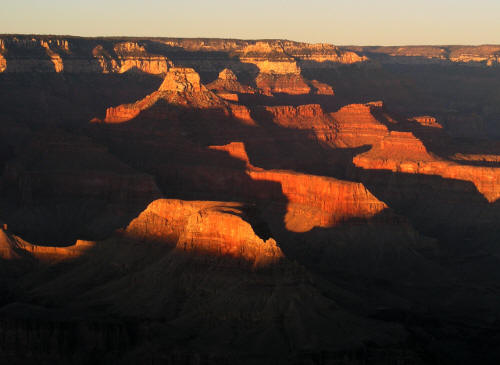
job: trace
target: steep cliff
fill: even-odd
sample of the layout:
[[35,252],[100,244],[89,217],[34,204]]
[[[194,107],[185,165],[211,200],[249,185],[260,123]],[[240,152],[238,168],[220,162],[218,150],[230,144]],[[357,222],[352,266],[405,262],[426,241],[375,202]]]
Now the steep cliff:
[[364,47],[347,47],[355,52],[368,55],[372,59],[382,63],[421,64],[451,64],[455,63],[469,65],[475,65],[494,66],[499,64],[500,60],[500,47],[496,45],[464,46],[456,45],[458,46],[408,46]]
[[174,245],[177,250],[196,253],[203,255],[225,256],[238,260],[245,260],[256,266],[265,266],[276,262],[284,256],[273,238],[262,239],[257,236],[249,223],[241,217],[244,216],[242,204],[222,202],[164,200],[157,200],[150,204],[147,209],[131,222],[125,230],[125,236],[137,239],[160,242],[166,242]]
[[4,72],[54,72],[77,73],[123,73],[133,69],[148,73],[161,74],[167,71],[171,63],[165,55],[152,54],[148,52],[144,45],[139,42],[125,41],[118,41],[114,44],[105,40],[100,44],[98,40],[93,39],[32,36],[13,36],[9,37],[2,37],[2,45],[1,52]]
[[200,71],[218,72],[226,66],[230,66],[237,70],[250,70],[245,64],[254,65],[261,73],[288,74],[297,74],[299,69],[310,70],[332,69],[342,65],[367,63],[369,61],[385,64],[401,63],[406,64],[455,64],[493,66],[499,63],[499,46],[442,46],[376,47],[340,47],[329,44],[312,44],[280,40],[258,41],[221,39],[143,38],[92,38],[49,36],[15,35],[3,35],[0,39],[0,72],[122,73],[133,70],[154,74],[165,74],[173,64],[178,66],[193,67]]

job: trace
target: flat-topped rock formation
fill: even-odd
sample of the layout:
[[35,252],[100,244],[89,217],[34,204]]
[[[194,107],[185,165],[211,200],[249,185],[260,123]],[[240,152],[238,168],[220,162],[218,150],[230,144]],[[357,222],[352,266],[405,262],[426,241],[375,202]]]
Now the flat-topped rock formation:
[[[396,46],[374,47],[346,47],[357,53],[365,54],[369,57],[385,63],[419,64],[446,64],[455,63],[473,65],[480,65],[491,66],[498,65],[500,61],[500,46],[496,45],[462,46],[456,44],[452,46]],[[380,56],[386,56],[381,59]]]
[[[163,74],[167,72],[173,61],[203,70],[213,70],[214,64],[220,64],[220,59],[211,59],[210,53],[225,53],[230,57],[237,57],[244,63],[255,65],[263,73],[288,74],[299,74],[301,69],[326,69],[345,64],[365,63],[373,60],[379,62],[390,64],[396,63],[417,64],[427,63],[477,65],[493,66],[499,63],[499,46],[494,45],[474,46],[416,46],[394,47],[340,47],[329,44],[315,44],[278,40],[263,41],[166,38],[93,38],[50,36],[14,35],[1,35],[0,40],[0,72],[122,73],[133,70],[154,74]],[[199,53],[198,57],[193,60],[192,53]],[[238,63],[228,62],[234,66]]]
[[269,265],[279,260],[284,256],[273,238],[262,239],[257,236],[249,223],[239,216],[244,216],[241,204],[225,202],[193,201],[167,200],[155,200],[135,219],[125,229],[125,236],[143,240],[168,243],[174,245],[176,250],[208,255],[223,256],[247,261],[257,266]]

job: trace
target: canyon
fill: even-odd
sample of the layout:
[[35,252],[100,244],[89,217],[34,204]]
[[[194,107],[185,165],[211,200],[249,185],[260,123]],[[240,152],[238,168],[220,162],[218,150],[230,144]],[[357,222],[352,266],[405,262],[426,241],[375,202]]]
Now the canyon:
[[350,47],[276,40],[257,40],[0,35],[0,291],[0,362],[26,364],[30,363],[311,364],[414,364],[497,363],[500,327],[498,222],[500,218],[500,75],[498,46]]

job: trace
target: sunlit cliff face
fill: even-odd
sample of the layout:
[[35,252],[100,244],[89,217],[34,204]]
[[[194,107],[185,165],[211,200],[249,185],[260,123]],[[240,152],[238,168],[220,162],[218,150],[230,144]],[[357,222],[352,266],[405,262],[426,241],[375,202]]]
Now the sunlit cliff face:
[[[232,119],[231,124],[221,127],[214,124],[213,128],[219,138],[226,135],[227,144],[204,147],[227,155],[227,159],[241,161],[241,187],[245,202],[256,201],[278,216],[279,225],[271,228],[296,233],[305,233],[317,228],[332,228],[352,220],[367,220],[391,209],[388,204],[375,196],[364,183],[299,171],[309,158],[311,166],[322,166],[327,176],[328,166],[338,168],[339,157],[329,157],[330,150],[336,153],[358,148],[365,149],[350,157],[343,157],[342,168],[372,171],[380,170],[406,174],[431,175],[472,182],[490,204],[498,199],[500,183],[498,169],[494,167],[468,166],[430,152],[423,142],[413,132],[390,129],[409,128],[415,125],[430,134],[443,127],[431,116],[416,117],[401,123],[387,112],[382,102],[347,105],[332,113],[325,112],[320,104],[292,106],[250,106],[239,104],[237,96],[234,100],[221,98],[217,93],[231,92],[235,95],[248,93],[268,95],[270,90],[255,89],[242,85],[232,70],[224,69],[210,86],[215,93],[203,85],[197,72],[193,68],[171,67],[157,90],[134,103],[108,108],[103,124],[125,124],[143,120],[180,118],[175,114],[170,114],[169,105],[198,111],[197,118],[204,118],[204,110],[218,110],[223,117]],[[125,232],[132,239],[165,242],[179,249],[212,255],[220,255],[240,258],[254,263],[271,262],[282,255],[274,238],[261,239],[244,217],[244,206],[239,203],[207,203],[178,200],[158,201],[151,204],[129,224]],[[210,195],[211,180],[219,190],[224,190],[226,174],[235,174],[236,170],[219,170],[220,179],[212,175],[205,181],[200,176],[206,175],[203,159],[188,162],[189,168],[177,177],[190,182],[195,189],[206,189]],[[79,241],[70,248],[46,248],[34,246],[16,238],[15,246],[39,258],[73,258],[87,251],[90,246]],[[307,150],[280,152],[281,144],[301,145],[300,139],[289,140],[293,131],[301,133],[326,159],[320,162]],[[247,144],[269,148],[270,155],[259,155],[255,163],[247,151]],[[276,160],[275,151],[286,161],[290,159],[289,169],[275,168],[265,162]],[[144,49],[129,43],[116,46],[119,51],[144,53]],[[190,132],[175,130],[182,127],[172,125],[166,129],[182,140]],[[268,193],[251,185],[261,183],[277,186],[275,193]],[[279,75],[278,69],[260,71]],[[176,167],[175,157],[169,164]],[[12,252],[4,256],[14,257]],[[333,92],[325,94],[334,97]]]

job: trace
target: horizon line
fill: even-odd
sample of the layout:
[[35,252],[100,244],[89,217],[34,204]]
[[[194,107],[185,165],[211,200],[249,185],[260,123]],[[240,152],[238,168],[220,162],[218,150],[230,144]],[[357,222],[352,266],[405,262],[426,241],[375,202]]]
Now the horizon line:
[[284,38],[238,38],[216,37],[205,37],[201,36],[197,37],[167,36],[158,36],[144,35],[140,36],[124,35],[104,35],[92,36],[84,35],[64,34],[42,33],[0,33],[0,37],[11,36],[32,36],[55,37],[81,38],[102,39],[120,38],[137,39],[170,39],[205,40],[216,40],[239,41],[286,41],[298,43],[315,44],[326,44],[341,47],[470,47],[493,46],[500,46],[500,43],[461,44],[447,44],[443,43],[439,44],[425,44],[421,43],[409,44],[340,44],[328,42],[320,42],[300,41]]

